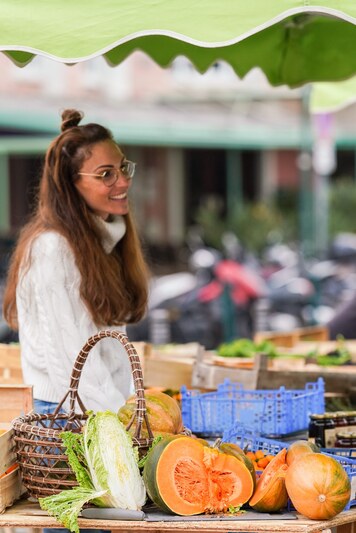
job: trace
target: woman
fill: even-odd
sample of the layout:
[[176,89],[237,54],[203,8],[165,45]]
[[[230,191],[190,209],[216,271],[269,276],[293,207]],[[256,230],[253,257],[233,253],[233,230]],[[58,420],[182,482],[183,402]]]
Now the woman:
[[[10,265],[4,299],[4,315],[11,328],[19,330],[24,381],[34,386],[34,407],[36,412],[52,412],[68,390],[72,368],[76,357],[88,338],[102,329],[124,330],[125,324],[140,321],[146,310],[148,273],[129,206],[128,196],[135,170],[135,163],[128,161],[108,130],[99,124],[79,125],[83,115],[75,110],[65,110],[62,115],[61,133],[50,145],[46,155],[40,186],[37,208],[32,218],[22,230]],[[79,385],[79,395],[85,407],[95,411],[108,409],[115,411],[124,403],[131,390],[131,370],[126,352],[117,340],[109,338],[102,340],[92,349],[84,366]]]

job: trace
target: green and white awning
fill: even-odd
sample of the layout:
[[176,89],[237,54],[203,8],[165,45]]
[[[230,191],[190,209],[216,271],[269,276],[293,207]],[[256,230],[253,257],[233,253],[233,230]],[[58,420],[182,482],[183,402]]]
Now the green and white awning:
[[112,65],[117,65],[136,50],[141,50],[163,67],[168,66],[176,56],[185,55],[199,71],[204,73],[214,62],[222,60],[230,64],[241,79],[254,67],[260,67],[272,85],[300,86],[308,82],[342,80],[356,74],[356,2],[352,0],[299,1],[295,0],[256,0],[248,2],[239,0],[92,0],[2,0],[0,4],[0,51],[5,52],[18,66],[25,66],[36,54],[69,64],[77,63],[102,55]]

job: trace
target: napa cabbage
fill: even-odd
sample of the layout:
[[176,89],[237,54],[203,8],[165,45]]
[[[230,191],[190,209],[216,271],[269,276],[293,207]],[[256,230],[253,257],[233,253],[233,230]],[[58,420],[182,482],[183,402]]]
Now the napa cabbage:
[[140,510],[146,499],[146,491],[138,466],[138,451],[133,446],[131,437],[115,413],[107,412],[90,413],[82,433],[63,432],[61,436],[65,446],[69,464],[74,472],[79,486],[52,496],[38,499],[42,509],[46,510],[66,527],[75,533],[79,533],[77,518],[85,503],[90,502],[101,507],[111,507],[134,510]]

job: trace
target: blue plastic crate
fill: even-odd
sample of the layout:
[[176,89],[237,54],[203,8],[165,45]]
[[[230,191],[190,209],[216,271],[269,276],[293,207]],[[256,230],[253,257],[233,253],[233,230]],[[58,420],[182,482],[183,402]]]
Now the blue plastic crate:
[[181,389],[181,405],[184,425],[194,433],[206,436],[221,436],[223,432],[237,422],[251,426],[260,434],[271,437],[283,436],[305,430],[308,428],[310,414],[325,412],[324,391],[324,380],[320,378],[314,383],[307,383],[304,390],[288,390],[284,387],[274,390],[245,390],[242,385],[225,380],[215,392],[203,393],[197,390],[188,390],[184,385]]
[[356,448],[323,448],[322,451],[329,454],[336,455],[349,458],[356,460]]
[[[247,448],[252,451],[263,450],[265,455],[270,454],[275,455],[284,448],[289,448],[291,442],[284,442],[256,435],[251,427],[247,427],[236,423],[234,426],[225,431],[224,431],[222,439],[225,442],[232,442],[237,444],[243,449]],[[346,456],[332,453],[330,452],[338,449],[326,449],[321,451],[322,453],[330,456],[337,460],[344,468],[350,480],[351,486],[351,495],[350,500],[345,509],[346,510],[356,504],[356,460]],[[292,508],[291,502],[289,503],[287,508]]]

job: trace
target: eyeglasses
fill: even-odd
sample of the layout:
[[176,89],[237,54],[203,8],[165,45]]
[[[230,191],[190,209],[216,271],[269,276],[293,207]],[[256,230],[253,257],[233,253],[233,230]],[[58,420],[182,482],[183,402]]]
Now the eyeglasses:
[[114,185],[119,178],[121,173],[128,181],[134,177],[136,167],[136,163],[128,160],[125,160],[120,166],[119,168],[112,167],[105,169],[100,173],[91,173],[79,172],[78,175],[84,175],[96,177],[102,180],[105,186],[110,187]]

